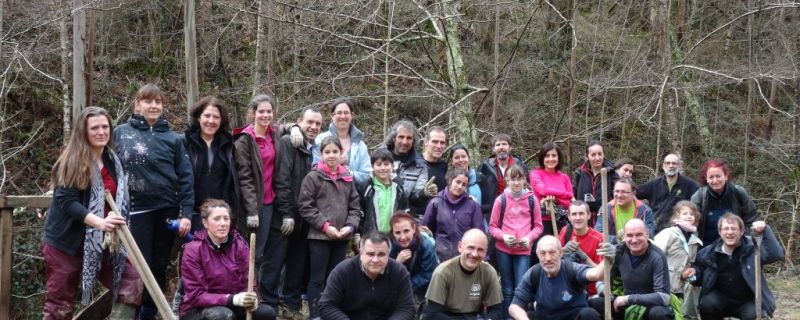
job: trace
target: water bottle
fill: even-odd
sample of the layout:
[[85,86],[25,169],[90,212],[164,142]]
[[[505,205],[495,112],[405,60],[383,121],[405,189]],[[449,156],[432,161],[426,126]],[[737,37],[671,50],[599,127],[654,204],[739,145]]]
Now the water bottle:
[[[169,230],[176,233],[179,231],[180,227],[180,220],[178,219],[167,219],[166,221],[166,225],[168,229]],[[188,232],[184,238],[186,242],[189,242],[193,240],[193,236],[191,232]]]

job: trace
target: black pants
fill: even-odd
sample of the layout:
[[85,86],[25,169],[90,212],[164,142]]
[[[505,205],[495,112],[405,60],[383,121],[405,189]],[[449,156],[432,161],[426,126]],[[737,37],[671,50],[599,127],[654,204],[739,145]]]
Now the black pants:
[[310,319],[318,316],[317,302],[323,290],[327,278],[329,274],[336,265],[345,259],[346,252],[349,241],[333,240],[309,240],[308,244],[309,250],[309,256],[314,258],[309,260],[309,277],[307,297],[311,304],[311,310]]
[[[164,290],[166,281],[166,271],[170,261],[170,256],[176,237],[175,233],[167,229],[166,220],[177,218],[179,208],[167,208],[158,210],[130,215],[130,230],[133,237],[153,275],[160,288]],[[142,308],[140,314],[140,319],[155,319],[156,309],[155,304],[149,292],[145,291],[142,297]]]
[[[284,236],[275,223],[270,229],[264,251],[263,262],[259,271],[260,276],[259,283],[259,293],[264,303],[277,308],[279,301],[294,311],[299,311],[301,306],[301,292],[304,286],[307,268],[308,246],[307,234],[309,225],[296,221],[295,231],[288,237]],[[285,266],[283,281],[281,281],[281,269]],[[280,219],[279,216],[272,219]]]
[[528,312],[530,319],[541,320],[597,320],[601,319],[600,314],[594,309],[590,307],[585,307],[583,308],[577,308],[571,311],[566,315],[562,317],[558,318],[554,317],[551,315],[538,315],[535,311],[531,312]]
[[[204,320],[208,319],[213,320],[241,320],[246,319],[246,310],[241,307],[213,306],[215,307],[201,308],[195,308],[188,311],[181,319],[186,320]],[[254,320],[272,320],[276,319],[276,314],[273,308],[265,304],[260,304],[258,308],[252,313]]]
[[703,320],[720,320],[726,317],[736,317],[742,320],[747,320],[756,319],[756,313],[754,300],[743,301],[727,297],[717,290],[711,290],[709,293],[700,298],[698,308],[700,315]]
[[[647,308],[647,310],[644,319],[649,320],[674,320],[674,314],[670,306],[655,306]],[[603,297],[596,297],[589,300],[589,305],[596,310],[600,315],[604,314],[604,301]],[[612,319],[623,320],[624,318],[625,309],[634,305],[631,305],[617,312],[616,310],[612,310]],[[612,309],[613,307],[613,299],[612,301]],[[707,320],[704,317],[703,320]]]

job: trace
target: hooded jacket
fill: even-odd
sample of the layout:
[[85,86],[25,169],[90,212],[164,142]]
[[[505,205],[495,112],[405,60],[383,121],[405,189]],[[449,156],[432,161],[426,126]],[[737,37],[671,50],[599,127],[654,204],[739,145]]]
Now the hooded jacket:
[[[410,245],[410,249],[412,253],[412,257],[403,264],[409,273],[413,292],[420,293],[423,297],[431,280],[433,272],[438,265],[439,261],[436,254],[434,240],[424,233],[420,233],[419,239],[414,239]],[[390,253],[390,257],[395,260],[401,251],[405,250],[393,239]]]
[[[372,171],[370,160],[369,150],[364,141],[364,134],[352,122],[349,129],[349,133],[351,141],[351,146],[348,152],[348,166],[350,173],[354,178],[356,183],[361,183],[368,180]],[[329,136],[338,137],[338,130],[332,122],[329,126],[329,130],[321,133],[315,138],[315,145],[312,149],[313,163],[320,161],[320,151],[318,146],[324,138]]]
[[694,262],[699,247],[702,246],[702,242],[695,233],[692,233],[688,241],[685,237],[681,228],[677,226],[673,226],[663,230],[656,235],[654,239],[653,244],[659,247],[666,254],[668,265],[670,281],[670,289],[672,293],[678,293],[683,294],[685,283],[681,278],[682,273],[687,266]]
[[[578,168],[573,172],[573,193],[576,199],[586,201],[586,194],[591,194],[595,201],[587,201],[591,212],[595,214],[602,205],[602,195],[601,174],[594,175],[590,167],[590,163],[586,161]],[[619,178],[614,169],[614,164],[607,159],[603,159],[602,167],[608,169],[608,199],[613,199],[613,191],[614,185]]]
[[[185,245],[181,263],[181,281],[183,285],[184,293],[183,300],[180,306],[180,315],[184,316],[189,310],[196,308],[204,308],[227,305],[231,295],[247,291],[249,249],[246,243],[236,230],[231,229],[226,243],[218,247],[211,242],[205,230],[195,231],[193,240]],[[257,292],[257,285],[254,285],[254,291]]]
[[[227,202],[232,208],[231,217],[234,220],[233,225],[238,221],[243,223],[244,217],[241,213],[240,196],[241,190],[237,172],[233,157],[233,143],[231,134],[220,130],[215,135],[212,144],[216,145],[216,157],[222,160],[225,170],[225,180],[215,185],[201,185],[199,176],[206,173],[202,170],[210,170],[207,166],[207,149],[205,141],[200,137],[199,128],[187,130],[185,136],[186,150],[192,165],[194,180],[194,188],[196,197],[202,194],[208,195],[213,192],[201,192],[197,190],[217,189],[226,195],[221,199]],[[198,208],[206,199],[197,198],[195,203]],[[238,230],[245,230],[240,225]],[[201,163],[205,165],[201,169]]]
[[323,226],[329,225],[339,230],[346,226],[353,227],[351,234],[355,233],[358,227],[362,213],[359,204],[360,200],[351,175],[346,171],[333,178],[319,168],[316,168],[307,174],[303,180],[298,199],[297,204],[300,215],[309,223],[308,239],[323,240],[332,240],[322,230]]
[[[373,185],[373,178],[371,178],[363,182],[359,183],[359,187],[360,201],[363,214],[359,228],[360,233],[365,234],[372,230],[378,230],[378,200],[375,196],[376,192]],[[409,211],[408,199],[400,181],[391,181],[392,196],[394,207],[392,211],[392,216],[397,210],[405,211]]]
[[[499,176],[497,170],[497,165],[496,156],[491,156],[482,163],[478,169],[478,173],[483,177],[480,182],[481,195],[482,197],[480,206],[483,214],[487,220],[491,214],[494,202],[497,196],[497,192]],[[513,159],[513,163],[521,166],[525,170],[524,175],[528,177],[528,169],[524,162],[519,158],[510,154],[509,158]]]
[[[504,191],[506,202],[505,212],[503,215],[502,230],[499,226],[500,222],[501,196],[494,201],[491,217],[489,223],[489,233],[496,239],[495,243],[495,247],[500,251],[510,255],[530,255],[531,251],[531,247],[535,240],[539,238],[543,231],[542,219],[539,205],[539,201],[531,191],[523,191],[523,194],[518,199],[514,199],[509,188]],[[524,237],[528,239],[529,246],[525,249],[520,246],[508,247],[502,239],[503,234],[510,234],[519,240]],[[533,197],[534,208],[530,208],[528,197]]]
[[466,192],[456,199],[451,199],[449,193],[449,186],[438,193],[429,203],[427,207],[421,224],[427,226],[433,234],[436,245],[436,252],[440,261],[445,261],[457,255],[457,245],[466,231],[474,228],[484,230],[483,219],[480,208],[477,203],[468,196]]
[[[726,255],[722,251],[723,244],[722,239],[717,239],[716,241],[700,250],[697,255],[694,266],[696,269],[696,280],[691,283],[695,286],[701,286],[700,299],[709,294],[714,287],[719,275],[716,260],[716,255]],[[755,247],[750,236],[742,236],[740,261],[741,273],[751,291],[755,293],[755,268],[754,261]],[[769,226],[764,229],[760,250],[761,250],[761,264],[764,265],[784,260],[785,254],[784,248],[780,244]],[[774,312],[776,308],[775,299],[770,289],[762,268],[761,281],[762,310],[771,316]]]
[[[644,222],[649,234],[649,238],[651,239],[656,235],[655,230],[653,214],[652,210],[648,206],[638,199],[633,199],[634,211],[633,218],[639,219]],[[624,226],[616,227],[616,202],[613,200],[608,203],[609,236],[609,241],[613,243],[614,242],[619,231]],[[598,217],[594,227],[598,232],[603,233],[603,224],[598,212]]]
[[162,117],[151,127],[142,115],[133,114],[128,122],[117,127],[114,132],[114,138],[117,144],[115,149],[129,175],[131,213],[169,208],[179,208],[185,217],[189,218],[194,206],[194,182],[191,164],[181,137],[177,133],[170,131],[168,122]]
[[422,157],[416,152],[416,148],[419,142],[419,135],[415,128],[412,135],[413,139],[412,146],[408,153],[402,156],[397,155],[394,151],[394,141],[397,135],[397,124],[395,124],[387,136],[384,142],[384,146],[394,154],[393,179],[399,179],[402,181],[403,189],[408,197],[408,201],[414,215],[418,217],[422,214],[422,210],[426,205],[429,199],[424,193],[425,186],[428,180],[427,165]]

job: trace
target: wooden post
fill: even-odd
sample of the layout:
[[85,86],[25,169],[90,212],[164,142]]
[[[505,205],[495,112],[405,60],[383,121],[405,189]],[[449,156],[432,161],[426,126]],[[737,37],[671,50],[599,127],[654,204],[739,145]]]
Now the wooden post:
[[762,235],[755,235],[755,232],[753,232],[753,240],[755,247],[754,264],[755,268],[755,285],[754,292],[755,300],[756,320],[762,320],[761,312],[762,304],[761,285],[762,287],[761,278],[762,269],[761,260],[761,245]]
[[[599,211],[603,227],[603,241],[607,244],[609,241],[609,225],[607,209],[608,205],[608,182],[607,180],[608,168],[601,168],[601,181],[602,205]],[[612,266],[609,259],[604,259],[603,263],[604,265],[604,270],[603,281],[605,285],[604,288],[604,320],[612,320],[611,287],[612,285],[610,273]]]
[[13,221],[13,208],[6,207],[6,197],[1,195],[0,196],[0,227],[0,315],[0,319],[10,319],[11,282],[12,268],[12,261]]
[[553,235],[557,237],[558,238],[559,231],[557,225],[557,221],[555,213],[555,207],[554,202],[552,199],[551,201],[547,201],[547,209],[550,215],[553,231]]
[[[255,276],[254,272],[255,258],[256,233],[254,232],[250,234],[249,260],[248,263],[249,268],[248,269],[248,276],[247,291],[253,293],[253,289]],[[246,314],[246,320],[252,320],[252,311],[248,310]]]

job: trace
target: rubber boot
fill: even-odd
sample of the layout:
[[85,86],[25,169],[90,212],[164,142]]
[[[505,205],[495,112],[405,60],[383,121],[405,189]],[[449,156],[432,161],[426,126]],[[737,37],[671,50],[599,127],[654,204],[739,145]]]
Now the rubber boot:
[[119,303],[112,304],[111,312],[107,319],[115,319],[113,320],[122,319],[134,319],[136,315],[136,307]]

